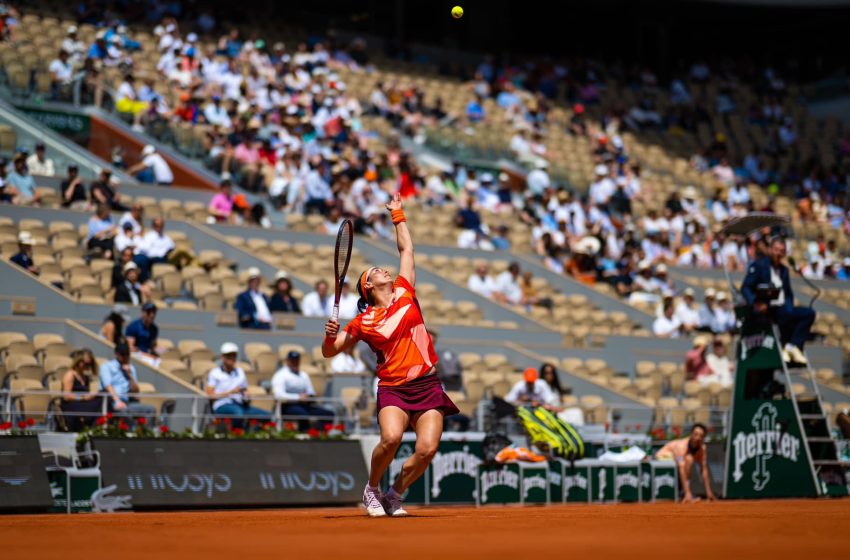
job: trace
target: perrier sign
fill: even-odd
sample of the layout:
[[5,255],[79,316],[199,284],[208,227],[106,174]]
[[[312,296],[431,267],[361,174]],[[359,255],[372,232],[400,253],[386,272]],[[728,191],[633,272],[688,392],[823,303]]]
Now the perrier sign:
[[770,325],[745,325],[737,347],[737,362],[730,436],[727,442],[725,492],[726,498],[753,498],[817,496],[818,492],[808,451],[800,430],[800,423],[792,401],[784,397],[785,381],[778,341]]

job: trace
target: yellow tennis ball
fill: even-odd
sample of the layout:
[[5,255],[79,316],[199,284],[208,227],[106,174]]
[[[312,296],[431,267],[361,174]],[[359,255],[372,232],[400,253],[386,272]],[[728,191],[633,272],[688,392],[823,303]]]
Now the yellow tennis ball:
[[459,6],[454,6],[451,11],[452,17],[456,19],[462,18],[463,14],[463,8]]

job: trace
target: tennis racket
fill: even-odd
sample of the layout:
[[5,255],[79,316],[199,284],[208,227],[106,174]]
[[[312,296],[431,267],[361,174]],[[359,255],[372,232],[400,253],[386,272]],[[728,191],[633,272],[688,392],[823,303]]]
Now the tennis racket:
[[332,320],[337,322],[339,314],[339,306],[342,288],[349,265],[351,255],[353,240],[353,225],[351,219],[344,219],[337,234],[334,256],[335,290],[334,304],[332,314]]

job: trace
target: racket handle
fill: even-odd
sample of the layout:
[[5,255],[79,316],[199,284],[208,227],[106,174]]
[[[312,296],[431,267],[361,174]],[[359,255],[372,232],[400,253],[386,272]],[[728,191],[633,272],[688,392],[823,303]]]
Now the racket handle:
[[331,316],[331,320],[336,321],[338,320],[339,314],[339,307],[338,305],[334,305]]

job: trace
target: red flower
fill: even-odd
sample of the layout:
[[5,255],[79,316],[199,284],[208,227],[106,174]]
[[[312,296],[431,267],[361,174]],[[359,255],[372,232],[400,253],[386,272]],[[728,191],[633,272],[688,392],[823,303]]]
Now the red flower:
[[219,425],[221,423],[219,418],[214,418],[212,422],[213,425]]
[[338,431],[343,432],[345,431],[345,427],[344,424],[338,424],[333,428]]
[[331,431],[333,429],[333,425],[329,423],[326,423],[323,428],[324,431],[327,432]]
[[265,430],[270,430],[275,428],[275,424],[272,422],[267,422],[263,424],[262,429]]
[[297,427],[295,423],[291,421],[287,421],[284,425],[285,429],[289,431],[296,431]]
[[19,429],[24,429],[27,427],[27,423],[24,421],[19,421],[17,425]]
[[129,426],[125,421],[121,420],[119,423],[118,428],[123,431],[125,431],[129,430]]
[[113,412],[107,412],[106,418],[110,420],[113,418]]
[[99,417],[95,422],[97,426],[102,426],[106,424],[107,422],[107,417]]
[[169,431],[168,427],[165,425],[163,425],[159,427],[159,429],[160,433],[164,435],[168,433]]
[[320,436],[320,432],[316,429],[314,428],[310,428],[307,433],[311,438],[316,438]]
[[641,424],[636,424],[635,429],[636,432],[640,432],[642,427]]
[[225,425],[230,426],[231,424],[231,419],[229,418],[224,418],[223,421]]
[[250,419],[249,421],[249,425],[250,427],[254,427],[258,425],[259,423],[260,422],[256,419]]
[[139,426],[143,426],[147,424],[147,422],[146,418],[142,417],[137,419],[137,423]]
[[9,430],[13,425],[12,422],[6,422],[2,424],[0,424],[0,430],[5,431],[5,430]]
[[242,428],[237,428],[239,427],[232,429],[232,434],[235,436],[243,436],[245,432],[244,431]]

